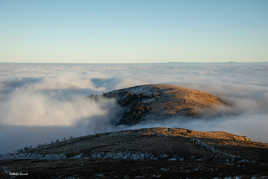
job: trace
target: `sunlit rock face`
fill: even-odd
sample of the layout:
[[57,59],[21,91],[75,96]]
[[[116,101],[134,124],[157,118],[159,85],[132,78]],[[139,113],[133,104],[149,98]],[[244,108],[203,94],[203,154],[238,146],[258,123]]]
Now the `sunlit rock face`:
[[116,123],[116,125],[124,124],[125,125],[131,125],[136,124],[149,118],[154,120],[167,118],[179,116],[196,117],[217,115],[222,110],[218,110],[224,107],[231,105],[218,97],[201,91],[177,86],[164,84],[156,84],[154,85],[144,85],[138,86],[117,90],[112,91],[104,94],[105,97],[111,98],[115,98],[118,104],[123,108],[121,117]]

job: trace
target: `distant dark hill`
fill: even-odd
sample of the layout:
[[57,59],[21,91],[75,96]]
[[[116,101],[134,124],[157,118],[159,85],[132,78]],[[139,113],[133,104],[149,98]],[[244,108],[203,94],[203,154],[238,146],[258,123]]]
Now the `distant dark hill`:
[[116,123],[116,125],[124,124],[125,125],[131,125],[136,124],[149,118],[154,120],[177,116],[199,117],[203,115],[216,115],[220,106],[227,106],[228,104],[218,97],[201,91],[177,86],[164,84],[156,84],[154,85],[144,85],[138,86],[122,89],[112,91],[104,94],[105,97],[111,98],[115,98],[118,103],[123,109],[122,114],[120,118]]

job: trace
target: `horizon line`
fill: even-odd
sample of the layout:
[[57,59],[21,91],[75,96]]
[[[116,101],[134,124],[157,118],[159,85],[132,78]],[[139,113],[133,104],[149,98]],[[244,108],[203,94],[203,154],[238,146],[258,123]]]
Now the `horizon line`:
[[178,61],[156,62],[76,62],[78,63],[74,62],[0,62],[0,64],[160,64],[177,63],[214,63],[218,64],[223,63],[268,63],[268,59],[267,61],[244,61],[246,62],[240,61],[219,61],[215,62],[209,61],[190,61]]

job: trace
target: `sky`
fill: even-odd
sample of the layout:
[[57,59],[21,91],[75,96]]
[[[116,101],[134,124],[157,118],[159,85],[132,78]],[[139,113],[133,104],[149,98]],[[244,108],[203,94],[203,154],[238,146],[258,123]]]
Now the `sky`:
[[126,63],[181,62],[219,62],[232,61],[245,62],[268,61],[268,0],[262,0],[186,0],[91,0],[44,0],[0,0],[0,62],[63,63]]

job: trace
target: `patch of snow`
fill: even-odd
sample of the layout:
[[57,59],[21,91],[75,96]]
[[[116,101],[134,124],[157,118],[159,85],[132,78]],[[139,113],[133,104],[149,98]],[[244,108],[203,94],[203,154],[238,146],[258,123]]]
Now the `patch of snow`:
[[16,154],[12,153],[14,154],[10,154],[2,155],[0,158],[0,160],[7,160],[24,159],[41,160],[57,160],[66,159],[66,156],[63,154],[44,154],[28,153],[14,153]]
[[83,155],[81,154],[77,154],[79,155],[76,155],[70,158],[73,159],[79,159],[83,158]]
[[144,103],[151,103],[155,101],[155,98],[146,98],[141,101]]
[[115,153],[111,152],[102,152],[98,153],[95,153],[90,155],[90,158],[97,159],[115,159],[132,160],[155,160],[167,158],[169,156],[166,154],[162,154],[158,156],[155,155],[150,153],[146,153],[136,152],[137,153],[131,152],[119,152]]
[[152,95],[153,93],[153,92],[152,88],[145,86],[140,86],[138,87],[134,87],[129,90],[130,92],[138,95],[144,93],[142,94],[148,95]]
[[168,160],[172,161],[176,161],[177,159],[173,157],[174,158],[169,158]]
[[3,170],[5,174],[9,174],[9,172],[8,167],[3,166],[2,169]]

